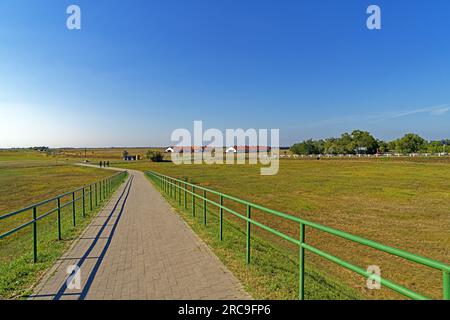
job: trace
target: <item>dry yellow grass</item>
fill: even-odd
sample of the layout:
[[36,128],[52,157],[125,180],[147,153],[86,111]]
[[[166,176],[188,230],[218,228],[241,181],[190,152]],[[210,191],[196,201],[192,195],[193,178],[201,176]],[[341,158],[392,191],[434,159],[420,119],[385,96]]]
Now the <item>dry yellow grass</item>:
[[[450,185],[450,165],[444,161],[372,160],[360,161],[290,161],[281,161],[280,173],[275,176],[260,176],[258,167],[251,166],[226,166],[188,165],[176,166],[171,163],[153,163],[145,162],[116,164],[120,166],[144,170],[152,170],[180,178],[188,177],[195,183],[312,221],[450,264]],[[370,265],[380,265],[383,276],[431,297],[440,298],[442,293],[440,273],[431,269],[407,262],[380,252],[312,230],[307,228],[307,242],[364,268]],[[318,270],[332,275],[356,288],[364,295],[375,298],[399,298],[384,287],[381,291],[368,291],[365,287],[365,280],[356,275],[309,253],[306,258],[315,264]],[[255,211],[256,219],[296,237],[298,236],[298,225]],[[271,238],[286,249],[294,251],[292,247],[264,232],[260,231],[266,237]],[[244,208],[236,206],[241,212],[245,212]]]

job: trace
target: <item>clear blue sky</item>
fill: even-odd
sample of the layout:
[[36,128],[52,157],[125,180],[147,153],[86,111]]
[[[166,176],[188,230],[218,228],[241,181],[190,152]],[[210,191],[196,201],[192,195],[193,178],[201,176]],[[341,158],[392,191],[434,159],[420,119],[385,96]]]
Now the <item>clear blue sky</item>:
[[[290,1],[235,0],[88,0],[84,1],[46,0],[0,0],[0,147],[41,145],[60,146],[142,146],[170,144],[170,133],[177,128],[192,128],[193,120],[203,120],[206,127],[224,128],[280,128],[282,146],[305,138],[322,138],[359,128],[368,130],[379,138],[391,139],[412,131],[431,139],[450,138],[450,0],[416,1],[347,0],[343,1],[294,0]],[[376,3],[382,8],[382,31],[369,31],[366,27],[366,7]],[[69,31],[66,27],[66,7],[71,4],[80,5],[82,12],[82,31]]]

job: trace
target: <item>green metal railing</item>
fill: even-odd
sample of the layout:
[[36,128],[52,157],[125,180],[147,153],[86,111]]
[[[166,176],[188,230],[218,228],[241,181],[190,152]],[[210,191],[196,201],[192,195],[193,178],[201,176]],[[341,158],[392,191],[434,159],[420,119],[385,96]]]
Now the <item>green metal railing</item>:
[[[309,251],[356,273],[364,277],[378,281],[384,286],[406,297],[417,300],[426,300],[430,298],[391,281],[375,275],[371,272],[312,246],[305,241],[306,226],[389,254],[402,258],[409,261],[441,271],[442,275],[443,299],[450,300],[450,266],[446,264],[402,250],[331,228],[249,202],[241,199],[178,179],[151,171],[145,172],[152,180],[159,187],[169,196],[176,199],[177,194],[180,206],[182,193],[184,196],[184,208],[188,209],[186,198],[191,195],[192,216],[196,215],[196,198],[203,202],[203,224],[207,224],[206,208],[208,203],[219,209],[219,239],[223,241],[223,211],[230,213],[246,222],[246,261],[248,265],[251,261],[251,226],[254,225],[298,246],[299,250],[299,299],[303,300],[305,296],[304,284],[305,274],[305,250]],[[269,214],[286,219],[298,224],[300,232],[298,240],[251,218],[252,208]],[[246,214],[244,215],[223,205],[224,198],[246,206]],[[207,194],[219,196],[218,202],[212,200]],[[196,190],[202,191],[202,195],[198,194]]]
[[[87,200],[89,204],[89,210],[91,211],[105,200],[117,186],[123,182],[127,175],[127,171],[124,171],[94,183],[40,202],[10,213],[0,216],[0,222],[6,219],[11,218],[26,212],[32,212],[32,219],[0,235],[0,240],[16,233],[29,226],[32,226],[33,250],[33,260],[36,264],[38,260],[38,221],[39,221],[55,213],[57,214],[57,236],[58,240],[62,240],[62,210],[68,206],[72,206],[72,220],[73,226],[76,226],[76,207],[77,201],[82,200],[81,211],[83,219],[86,215]],[[38,208],[50,204],[54,201],[57,206],[38,216]],[[72,200],[64,203],[60,201],[68,197]],[[76,193],[82,193],[77,198]]]

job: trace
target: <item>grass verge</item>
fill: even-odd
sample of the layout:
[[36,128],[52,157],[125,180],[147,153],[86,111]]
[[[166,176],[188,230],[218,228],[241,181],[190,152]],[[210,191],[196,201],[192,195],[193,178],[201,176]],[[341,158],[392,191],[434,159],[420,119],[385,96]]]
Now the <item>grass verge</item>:
[[[39,221],[38,226],[38,262],[33,264],[32,239],[32,226],[28,227],[11,236],[1,240],[0,255],[0,297],[8,299],[23,299],[31,294],[34,286],[44,274],[70,246],[79,236],[108,201],[115,190],[125,181],[126,177],[113,185],[113,192],[108,196],[102,200],[98,199],[98,205],[89,210],[90,206],[86,205],[86,213],[84,217],[82,215],[82,203],[79,199],[76,204],[76,226],[73,225],[72,207],[68,206],[61,210],[62,241],[58,241],[57,230],[56,213],[53,214]],[[85,203],[89,205],[89,200]]]

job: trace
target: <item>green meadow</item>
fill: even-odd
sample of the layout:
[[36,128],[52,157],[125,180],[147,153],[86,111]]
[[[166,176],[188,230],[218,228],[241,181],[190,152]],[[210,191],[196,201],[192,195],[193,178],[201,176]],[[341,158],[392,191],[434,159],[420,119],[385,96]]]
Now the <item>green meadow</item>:
[[[57,241],[57,235],[56,212],[38,222],[38,263],[32,263],[32,226],[27,227],[12,235],[0,240],[0,297],[9,298],[21,298],[31,293],[32,287],[47,269],[52,266],[73,241],[84,230],[102,204],[92,210],[87,205],[87,215],[84,220],[81,216],[82,208],[81,199],[76,204],[77,220],[77,227],[72,226],[72,216],[71,205],[62,210],[62,241]],[[56,196],[95,182],[112,175],[112,173],[108,171],[71,165],[60,159],[49,157],[43,154],[35,152],[16,152],[0,151],[0,216]],[[8,231],[23,224],[32,219],[32,212],[30,210],[0,221],[0,234]],[[56,207],[55,200],[51,203],[38,208],[38,216]],[[65,197],[62,202],[70,201],[69,197]],[[79,191],[75,197],[81,196]]]
[[[88,159],[93,163],[100,160],[110,160],[112,166],[146,171],[151,170],[179,178],[311,221],[446,263],[450,263],[450,158],[335,159],[321,160],[281,160],[279,173],[274,176],[260,176],[259,166],[243,165],[175,165],[170,162],[155,163],[145,160],[125,163],[120,160],[122,149],[87,149]],[[217,209],[208,205],[209,224],[207,228],[190,216],[190,212],[179,209],[176,202],[168,199],[196,233],[211,247],[216,254],[241,281],[254,298],[295,299],[298,287],[298,248],[275,236],[255,227],[252,245],[252,263],[248,268],[245,264],[245,224],[226,213],[225,242],[217,241]],[[68,149],[53,155],[29,151],[0,151],[0,215],[10,212],[101,179],[112,174],[106,171],[72,165],[85,159],[83,149]],[[19,298],[28,295],[32,286],[47,268],[51,266],[89,222],[92,213],[75,228],[71,228],[71,218],[68,212],[63,214],[64,238],[62,242],[56,241],[56,221],[50,217],[41,221],[39,230],[45,231],[39,241],[40,262],[35,265],[31,263],[32,257],[31,227],[11,237],[0,241],[0,297]],[[382,276],[432,298],[441,298],[441,274],[434,270],[307,228],[306,233],[307,243],[363,268],[373,265],[381,266]],[[306,297],[312,299],[401,299],[401,296],[384,287],[380,290],[367,290],[365,279],[307,251],[306,256],[307,266]],[[298,226],[279,218],[255,211],[251,217],[293,237],[298,237]],[[31,217],[31,212],[0,222],[0,232],[18,225]],[[245,214],[245,207],[226,202],[232,208]],[[145,148],[131,151],[145,154]]]
[[[260,176],[258,167],[247,165],[185,165],[177,166],[169,162],[159,163],[143,162],[114,164],[118,166],[142,170],[152,170],[188,181],[315,222],[450,264],[450,214],[450,164],[442,159],[414,160],[367,159],[363,160],[281,160],[279,175],[272,176]],[[308,243],[352,263],[365,268],[371,265],[379,265],[382,271],[382,276],[432,298],[442,298],[441,273],[430,269],[354,243],[307,228],[306,237]],[[306,260],[313,269],[322,275],[330,277],[354,290],[361,298],[396,299],[402,297],[386,288],[379,290],[367,290],[366,279],[310,253],[306,253]],[[294,237],[298,237],[298,227],[290,222],[267,214],[255,213],[255,219]],[[298,249],[262,230],[256,230],[257,235],[289,256],[296,254]],[[243,224],[227,214],[227,219],[240,226],[241,231],[245,230]],[[245,208],[230,204],[232,208],[245,214]],[[292,297],[291,293],[287,293],[281,297]],[[295,270],[286,272],[286,277]]]

